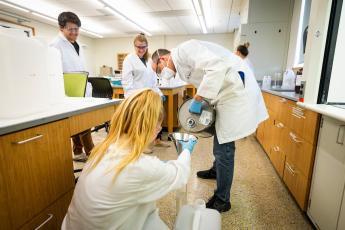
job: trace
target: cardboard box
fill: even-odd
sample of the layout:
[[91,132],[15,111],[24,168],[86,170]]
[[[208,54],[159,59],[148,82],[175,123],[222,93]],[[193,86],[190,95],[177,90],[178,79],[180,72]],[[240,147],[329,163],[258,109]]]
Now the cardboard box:
[[113,75],[113,71],[112,67],[110,67],[103,65],[104,66],[100,67],[100,76],[111,76]]

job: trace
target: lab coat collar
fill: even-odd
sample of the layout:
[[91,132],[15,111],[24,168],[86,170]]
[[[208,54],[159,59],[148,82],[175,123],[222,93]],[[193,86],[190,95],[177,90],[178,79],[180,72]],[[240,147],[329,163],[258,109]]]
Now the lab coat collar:
[[[67,39],[63,34],[62,32],[59,32],[59,36],[62,40],[71,44],[72,43],[68,40]],[[75,41],[80,45],[80,42],[79,44],[78,40]]]

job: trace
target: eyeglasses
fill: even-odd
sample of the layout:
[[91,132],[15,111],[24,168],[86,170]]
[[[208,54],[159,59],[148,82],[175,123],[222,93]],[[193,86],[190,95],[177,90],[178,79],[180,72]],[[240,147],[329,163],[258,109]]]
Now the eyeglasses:
[[79,31],[79,27],[65,27],[65,29],[69,32],[78,32]]
[[134,46],[138,49],[145,49],[149,46],[145,45],[147,46],[136,46],[136,45]]

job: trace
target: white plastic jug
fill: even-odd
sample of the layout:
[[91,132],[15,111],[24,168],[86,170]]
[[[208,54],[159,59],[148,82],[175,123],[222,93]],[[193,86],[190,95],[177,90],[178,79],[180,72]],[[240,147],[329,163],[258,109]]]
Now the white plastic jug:
[[288,90],[293,90],[295,89],[295,85],[296,77],[294,73],[291,69],[289,69],[284,72],[282,87],[280,88]]

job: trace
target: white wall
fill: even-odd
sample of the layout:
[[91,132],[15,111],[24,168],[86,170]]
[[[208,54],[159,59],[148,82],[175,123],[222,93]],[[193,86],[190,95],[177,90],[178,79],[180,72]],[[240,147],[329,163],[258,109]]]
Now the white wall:
[[[129,53],[134,52],[133,41],[133,37],[126,37],[124,38],[116,38],[96,39],[95,42],[94,70],[99,74],[99,68],[104,65],[110,66],[117,70],[117,53]],[[176,46],[181,43],[190,39],[196,39],[208,41],[217,43],[233,51],[233,33],[228,33],[226,34],[217,34],[195,35],[182,35],[160,36],[156,36],[148,37],[149,47],[149,52],[153,52],[159,48],[165,48],[170,49]]]
[[[262,79],[266,75],[274,76],[274,72],[283,72],[286,67],[290,30],[291,19],[293,6],[293,0],[249,0],[249,7],[247,24],[242,24],[241,26],[239,43],[250,42],[249,53],[249,57],[254,67],[255,75],[258,80]],[[235,36],[235,42],[238,43],[238,38]],[[241,8],[246,11],[246,6]],[[241,11],[241,15],[247,13]]]

